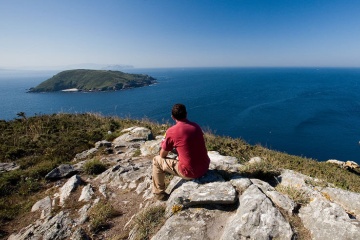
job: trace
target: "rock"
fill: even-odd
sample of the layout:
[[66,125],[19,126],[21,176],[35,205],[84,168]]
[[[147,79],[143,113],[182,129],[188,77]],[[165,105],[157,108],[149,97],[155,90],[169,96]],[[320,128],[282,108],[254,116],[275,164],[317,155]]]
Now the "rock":
[[68,164],[61,164],[61,165],[57,167],[50,172],[45,176],[45,179],[50,180],[57,180],[63,178],[67,178],[72,176],[77,173],[77,169],[76,171],[73,166]]
[[78,229],[77,228],[71,236],[70,239],[73,240],[90,240],[91,238],[87,235],[86,231],[81,228]]
[[297,206],[294,201],[293,201],[287,196],[276,191],[274,187],[273,187],[268,183],[258,179],[251,179],[251,182],[259,188],[275,205],[287,211],[289,215],[292,215],[294,210]]
[[296,172],[291,170],[284,169],[279,177],[277,177],[277,181],[282,185],[287,187],[291,187],[298,190],[301,190],[307,195],[311,198],[321,197],[322,196],[320,192],[315,190],[313,186],[306,184],[309,182],[313,182],[315,183],[320,181],[318,180],[310,177]]
[[156,155],[158,155],[160,147],[161,139],[156,139],[158,140],[146,141],[140,148],[141,152],[141,156]]
[[212,239],[216,240],[220,238],[223,231],[223,228],[230,214],[229,212],[217,210],[209,210],[205,208],[201,208],[195,209],[191,208],[180,212],[171,216],[157,233],[152,238],[152,240],[186,239],[197,240]]
[[80,176],[76,175],[75,175],[69,179],[60,189],[60,205],[63,205],[66,199],[70,196],[71,192],[75,190],[79,184],[80,185],[82,182]]
[[343,167],[351,169],[355,169],[359,168],[359,166],[356,162],[352,161],[346,161],[345,164],[345,166]]
[[79,216],[79,217],[80,218],[76,219],[76,223],[80,225],[81,224],[85,223],[88,219],[89,218],[88,215],[88,211],[91,207],[91,204],[87,204],[82,207],[82,208],[78,210]]
[[112,143],[108,141],[104,140],[100,141],[99,141],[95,143],[95,148],[97,148],[97,149],[101,147],[105,147],[108,148],[112,146]]
[[122,189],[136,189],[138,185],[144,180],[146,176],[151,176],[151,166],[152,162],[150,159],[143,162],[140,162],[136,164],[126,163],[116,165],[96,177],[95,180],[99,180],[101,184],[105,184]]
[[145,141],[152,140],[153,138],[153,136],[151,130],[147,128],[143,127],[135,127],[121,131],[126,133],[122,135],[115,139],[113,142],[123,141],[128,142],[141,141]]
[[329,159],[331,160],[328,160],[325,162],[335,164],[341,167],[343,167],[345,164],[345,162],[333,159]]
[[309,230],[311,234],[313,239],[319,240],[338,239],[360,239],[360,224],[358,220],[350,219],[348,215],[340,206],[335,203],[330,202],[321,198],[316,198],[307,205],[307,206],[300,208],[299,215],[305,227]]
[[17,164],[13,162],[11,163],[0,163],[0,173],[5,172],[11,171],[19,169],[20,166],[16,165]]
[[342,189],[326,187],[321,190],[321,191],[325,197],[343,207],[347,212],[352,214],[359,218],[360,216],[360,194],[358,193],[350,192]]
[[249,178],[247,178],[239,176],[233,176],[235,177],[231,178],[230,183],[234,186],[238,193],[242,194],[252,183]]
[[166,212],[168,216],[172,213],[172,209],[174,205],[181,205],[187,207],[196,205],[209,204],[234,204],[236,201],[236,192],[233,186],[229,182],[219,181],[200,184],[193,180],[184,182],[176,189],[172,192],[166,204],[167,205]]
[[91,155],[97,152],[99,150],[96,148],[91,148],[91,149],[84,151],[75,155],[74,161],[81,160],[87,158]]
[[236,172],[244,165],[238,164],[238,160],[236,157],[226,156],[220,155],[218,152],[214,151],[210,151],[209,150],[208,155],[211,161],[210,164],[210,169],[223,170],[232,172]]
[[240,196],[240,203],[236,213],[229,221],[224,230],[221,240],[244,239],[292,239],[293,233],[289,223],[283,217],[278,209],[274,207],[271,201],[260,190],[256,185],[252,185]]
[[261,163],[263,161],[261,157],[253,157],[248,161],[248,165],[249,164]]
[[39,222],[39,221],[34,224],[32,224],[27,227],[23,229],[17,234],[12,234],[7,240],[26,240],[33,239],[52,240],[56,240],[65,239],[71,236],[71,228],[74,222],[69,218],[69,214],[62,211],[52,218],[47,219],[43,222]]
[[90,201],[92,197],[94,194],[94,192],[91,185],[89,184],[87,185],[82,189],[81,196],[80,196],[78,201],[86,201],[86,202]]
[[52,207],[52,203],[50,197],[48,196],[36,202],[32,207],[31,212],[34,212],[40,210],[42,211],[40,219],[43,219],[49,216],[50,216]]

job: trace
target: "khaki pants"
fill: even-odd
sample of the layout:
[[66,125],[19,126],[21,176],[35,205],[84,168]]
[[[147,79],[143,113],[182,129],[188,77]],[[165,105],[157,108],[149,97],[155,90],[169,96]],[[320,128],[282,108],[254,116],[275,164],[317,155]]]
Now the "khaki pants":
[[173,175],[178,176],[182,178],[187,180],[191,180],[193,178],[189,178],[182,175],[181,174],[178,169],[178,160],[176,160],[168,158],[162,158],[159,156],[157,156],[153,158],[152,171],[152,177],[153,185],[152,190],[154,194],[160,194],[165,192],[165,172],[169,173]]

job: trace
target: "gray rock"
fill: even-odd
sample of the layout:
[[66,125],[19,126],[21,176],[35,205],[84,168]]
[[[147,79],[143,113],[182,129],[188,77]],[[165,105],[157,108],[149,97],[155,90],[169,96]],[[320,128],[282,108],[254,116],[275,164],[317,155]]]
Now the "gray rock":
[[92,204],[88,204],[84,205],[80,210],[79,208],[79,216],[77,220],[76,218],[76,223],[79,224],[79,225],[84,223],[89,219],[88,214],[88,210],[90,209],[91,205]]
[[41,215],[40,219],[43,219],[49,216],[50,216],[52,207],[52,202],[49,196],[46,197],[36,202],[32,207],[31,212],[39,211],[39,210],[41,211]]
[[23,229],[17,234],[13,234],[7,239],[10,240],[56,240],[65,239],[71,236],[73,223],[75,222],[69,218],[69,214],[62,211],[52,218],[49,218],[42,222],[39,221],[34,224],[32,224],[27,227]]
[[107,170],[95,178],[95,180],[99,180],[101,184],[105,184],[122,189],[136,189],[139,184],[143,182],[146,176],[151,176],[151,165],[152,163],[150,159],[143,160],[145,161],[134,164],[128,163],[124,163],[120,165],[117,165]]
[[287,170],[285,169],[277,179],[280,184],[286,187],[291,187],[298,190],[302,190],[305,193],[311,198],[321,197],[321,193],[320,192],[315,190],[313,186],[307,184],[307,182],[318,182],[319,180],[310,177],[291,170]]
[[63,205],[66,199],[70,196],[71,192],[75,190],[79,184],[80,185],[82,182],[80,176],[76,175],[75,175],[69,179],[60,189],[60,205]]
[[91,155],[96,153],[99,150],[96,148],[92,148],[88,150],[86,150],[84,151],[75,155],[74,161],[81,160],[87,158]]
[[324,198],[316,198],[307,205],[307,206],[300,208],[299,215],[304,225],[310,232],[314,240],[321,240],[336,239],[349,240],[360,239],[360,222],[354,219],[350,219],[347,213],[338,205],[334,203],[324,200]]
[[249,164],[261,163],[263,161],[261,157],[253,157],[248,161],[248,165]]
[[194,181],[186,181],[173,191],[168,200],[166,204],[167,205],[166,212],[167,215],[171,215],[172,211],[172,207],[175,205],[181,205],[187,207],[196,205],[209,204],[234,204],[237,200],[236,196],[236,192],[233,186],[228,182],[212,182],[201,184]]
[[230,179],[230,183],[234,186],[238,193],[241,194],[251,185],[252,185],[252,183],[249,178],[247,178],[239,176],[234,176],[234,177]]
[[12,171],[18,169],[19,169],[20,166],[16,165],[17,164],[13,162],[11,163],[0,163],[0,173],[5,172]]
[[276,191],[266,191],[265,193],[267,197],[269,197],[271,200],[276,206],[281,208],[287,211],[287,212],[290,216],[293,215],[294,211],[297,206],[297,204],[291,199],[286,195],[280,193]]
[[220,238],[223,231],[223,228],[230,213],[228,212],[217,210],[209,210],[204,208],[194,209],[190,208],[180,212],[170,217],[159,231],[152,238],[152,240],[170,240],[168,239],[177,240],[184,239],[198,240],[211,239],[216,240]]
[[333,188],[327,187],[321,190],[322,194],[327,194],[328,197],[330,197],[330,200],[338,204],[348,211],[347,212],[352,214],[359,218],[360,216],[360,194],[336,188]]
[[110,148],[108,147],[112,147],[112,143],[108,141],[104,140],[100,141],[99,141],[95,143],[95,148],[105,147]]
[[147,141],[140,147],[141,153],[142,156],[155,155],[159,154],[160,144],[162,139],[156,139],[158,140]]
[[208,155],[211,161],[210,164],[210,169],[223,170],[231,172],[236,172],[244,165],[238,164],[238,160],[236,157],[226,156],[220,155],[218,152],[214,151],[210,151],[209,150]]
[[240,205],[235,215],[228,221],[221,239],[225,240],[240,239],[292,239],[293,233],[289,223],[284,218],[281,214],[278,209],[274,207],[271,201],[260,190],[256,185],[252,185],[240,196]]
[[50,180],[57,180],[63,178],[67,178],[72,176],[77,173],[77,169],[76,171],[73,166],[69,164],[61,164],[50,172],[45,176],[45,179]]
[[91,184],[86,185],[84,188],[83,188],[80,196],[78,201],[85,201],[87,202],[91,200],[91,199],[94,194],[93,188],[92,188]]
[[151,130],[143,127],[133,127],[135,128],[126,129],[121,132],[125,132],[125,133],[114,140],[113,143],[115,142],[115,143],[119,141],[131,142],[138,141],[145,141],[152,140],[153,138],[153,136]]

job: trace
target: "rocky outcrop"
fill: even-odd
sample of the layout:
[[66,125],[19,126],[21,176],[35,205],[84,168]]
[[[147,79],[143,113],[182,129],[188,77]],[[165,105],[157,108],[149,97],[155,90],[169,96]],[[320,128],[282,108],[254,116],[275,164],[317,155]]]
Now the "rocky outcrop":
[[[308,204],[294,202],[289,196],[277,190],[279,188],[259,179],[248,178],[238,173],[242,166],[236,158],[222,155],[213,151],[208,153],[211,160],[210,169],[206,175],[201,178],[189,181],[177,177],[173,177],[166,191],[171,195],[165,203],[155,201],[151,192],[151,160],[158,151],[161,137],[153,139],[150,129],[135,127],[124,130],[123,134],[111,142],[103,141],[97,143],[94,148],[97,152],[102,148],[113,150],[97,158],[109,165],[108,169],[96,177],[81,175],[82,164],[90,160],[94,150],[81,153],[72,167],[77,170],[77,174],[66,180],[71,174],[57,177],[59,183],[49,192],[48,196],[39,200],[32,208],[33,213],[40,212],[38,220],[18,232],[11,235],[8,239],[107,239],[106,235],[91,235],[89,228],[90,211],[101,199],[114,204],[121,204],[118,199],[121,194],[130,193],[136,195],[136,202],[140,210],[159,204],[164,204],[166,220],[164,224],[152,238],[153,240],[172,239],[221,239],[225,240],[236,239],[297,239],[299,235],[298,228],[302,228],[309,233],[309,239],[360,239],[360,194],[338,189],[321,181],[290,170],[282,170],[281,174],[276,178],[278,186],[298,190],[304,193],[310,201]],[[136,239],[136,214],[126,220],[125,228],[132,231],[127,239]],[[250,164],[258,164],[265,160],[254,156]],[[297,226],[290,220],[291,216],[300,219]],[[123,199],[122,204],[130,204]]]

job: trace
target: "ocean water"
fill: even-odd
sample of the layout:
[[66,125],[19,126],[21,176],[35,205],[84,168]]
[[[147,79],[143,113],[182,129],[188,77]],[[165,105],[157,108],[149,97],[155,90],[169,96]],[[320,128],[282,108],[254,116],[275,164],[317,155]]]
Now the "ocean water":
[[15,118],[17,113],[25,112],[27,116],[64,112],[76,113],[89,112],[100,113],[104,115],[137,118],[147,118],[161,122],[171,122],[170,111],[173,104],[180,102],[187,106],[189,119],[198,122],[205,130],[209,130],[219,135],[241,138],[252,144],[260,144],[269,148],[322,161],[330,159],[360,161],[360,69],[340,68],[190,68],[179,69],[132,69],[125,72],[148,74],[158,79],[158,83],[151,86],[115,92],[77,93],[25,93],[28,88],[33,87],[55,74],[51,72],[23,74],[0,71],[0,119],[10,120]]

